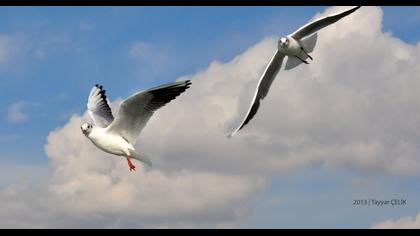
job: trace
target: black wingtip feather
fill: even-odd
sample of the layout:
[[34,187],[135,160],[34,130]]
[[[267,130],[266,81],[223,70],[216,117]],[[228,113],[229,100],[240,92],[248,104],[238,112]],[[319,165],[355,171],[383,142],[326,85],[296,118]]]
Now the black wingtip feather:
[[95,88],[96,87],[100,90],[99,93],[101,95],[101,99],[103,99],[105,103],[106,103],[108,107],[107,109],[110,109],[107,103],[107,100],[106,91],[107,90],[103,89],[103,86],[98,84],[95,84]]
[[154,96],[154,101],[149,104],[146,108],[147,109],[151,111],[153,111],[163,106],[170,101],[174,99],[187,90],[191,84],[190,80],[185,81],[177,82],[171,85],[155,90],[149,92]]

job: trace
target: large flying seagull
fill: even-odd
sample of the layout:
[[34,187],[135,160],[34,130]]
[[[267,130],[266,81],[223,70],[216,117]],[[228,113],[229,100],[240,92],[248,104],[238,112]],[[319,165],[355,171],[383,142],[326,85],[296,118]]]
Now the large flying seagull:
[[137,151],[133,146],[138,136],[156,110],[168,103],[189,88],[191,82],[187,80],[188,81],[176,82],[156,87],[136,93],[124,100],[121,104],[117,115],[115,119],[109,106],[103,87],[98,85],[94,86],[89,94],[87,106],[88,112],[95,124],[95,126],[89,123],[82,123],[81,128],[83,133],[92,143],[105,152],[120,156],[126,157],[130,171],[135,170],[135,165],[131,162],[131,158],[136,159],[150,166],[152,165],[151,160],[145,155]]
[[285,70],[289,70],[297,66],[302,63],[309,64],[309,63],[306,59],[314,60],[308,53],[312,52],[315,46],[317,39],[317,31],[327,26],[336,22],[342,18],[356,11],[361,6],[358,6],[341,12],[317,19],[303,26],[293,33],[289,35],[280,38],[278,42],[278,48],[260,79],[254,96],[250,107],[243,121],[235,131],[228,135],[229,138],[236,134],[240,130],[254,117],[257,112],[260,105],[260,101],[265,98],[269,91],[271,85],[281,67],[284,58],[287,56],[288,60],[285,67]]

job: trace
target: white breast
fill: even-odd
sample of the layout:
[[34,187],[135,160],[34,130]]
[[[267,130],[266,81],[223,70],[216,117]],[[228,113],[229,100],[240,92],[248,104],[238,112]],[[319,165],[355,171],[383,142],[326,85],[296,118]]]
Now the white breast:
[[90,133],[89,133],[88,137],[97,147],[106,152],[117,155],[125,156],[129,154],[129,149],[134,149],[131,144],[130,144],[120,136],[116,135],[109,134],[105,132],[105,129],[98,127],[94,127]]
[[288,36],[289,44],[287,48],[283,48],[279,47],[278,50],[282,53],[288,56],[295,56],[299,54],[301,50],[300,47],[301,49],[299,42],[293,38]]

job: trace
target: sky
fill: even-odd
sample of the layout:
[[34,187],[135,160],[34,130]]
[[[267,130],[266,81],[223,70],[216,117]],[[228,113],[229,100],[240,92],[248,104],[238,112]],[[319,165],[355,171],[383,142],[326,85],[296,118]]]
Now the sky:
[[[314,61],[290,71],[280,71],[256,117],[230,141],[224,137],[238,125],[247,109],[260,75],[274,52],[278,37],[288,34],[316,17],[345,9],[341,7],[277,7],[0,7],[0,85],[2,89],[0,104],[0,149],[0,227],[5,228],[196,228],[381,228],[420,227],[420,191],[418,187],[420,171],[420,102],[417,98],[420,90],[420,7],[363,7],[351,15],[319,32],[317,46],[312,54]],[[137,91],[177,80],[191,79],[192,85],[188,91],[156,113],[141,134],[136,146],[148,154],[154,163],[154,168],[144,168],[139,162],[137,173],[130,173],[124,159],[100,152],[80,131],[80,125],[89,119],[86,110],[87,95],[94,84],[103,84],[115,114],[121,100]],[[358,199],[374,199],[378,200],[407,199],[407,205],[393,206],[357,206],[352,203]]]

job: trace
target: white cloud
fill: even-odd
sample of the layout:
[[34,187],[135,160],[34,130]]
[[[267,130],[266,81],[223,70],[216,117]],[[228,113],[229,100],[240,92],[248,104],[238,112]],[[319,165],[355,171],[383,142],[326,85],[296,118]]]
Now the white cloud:
[[418,216],[412,217],[405,217],[395,220],[387,220],[376,224],[371,227],[371,228],[378,229],[419,229],[420,227],[420,213],[416,215]]
[[8,108],[7,120],[11,123],[20,123],[24,122],[28,119],[28,115],[24,112],[24,109],[27,105],[27,103],[23,102],[18,102],[11,104]]
[[[375,7],[363,7],[352,15],[331,26],[320,31],[318,44],[313,53],[314,61],[311,65],[303,65],[291,71],[281,71],[273,84],[256,117],[234,139],[228,140],[224,136],[236,127],[247,110],[259,77],[275,50],[277,36],[265,39],[228,63],[213,62],[205,71],[180,79],[192,79],[191,90],[156,115],[145,129],[139,142],[156,160],[164,168],[189,168],[237,173],[276,173],[294,170],[299,167],[316,164],[331,167],[347,168],[355,171],[385,173],[400,175],[419,173],[420,167],[419,153],[420,149],[420,102],[417,98],[420,84],[416,76],[420,72],[419,59],[420,45],[409,45],[381,31],[382,9]],[[334,12],[344,7],[329,8],[326,12]],[[168,163],[168,158],[174,162]]]
[[39,189],[33,189],[24,184],[20,185],[10,185],[0,191],[1,208],[0,215],[0,228],[44,228],[52,218],[50,212],[54,210],[54,204],[48,196],[47,191],[43,191]]
[[[399,175],[418,174],[420,169],[419,149],[420,137],[420,102],[417,98],[420,90],[420,82],[416,77],[420,71],[419,61],[420,45],[409,45],[381,31],[382,10],[376,7],[363,7],[354,14],[319,32],[319,42],[313,53],[314,61],[310,66],[303,65],[291,71],[281,71],[255,118],[233,139],[229,140],[224,136],[235,128],[247,109],[259,77],[275,50],[278,36],[264,39],[227,63],[214,62],[205,70],[194,75],[178,79],[192,79],[192,86],[188,91],[155,114],[139,138],[138,148],[152,157],[155,166],[149,171],[139,164],[137,173],[129,173],[124,159],[105,154],[83,137],[79,125],[88,118],[74,115],[66,125],[50,133],[45,149],[53,167],[53,175],[47,192],[39,193],[47,195],[51,205],[38,220],[49,226],[118,227],[194,227],[198,226],[235,227],[248,210],[250,199],[265,188],[266,177],[276,173],[294,171],[300,167],[317,164],[333,168],[345,168],[364,173],[374,172]],[[148,45],[137,44],[128,53],[135,58],[147,54]],[[343,7],[328,8],[327,13],[337,11]]]
[[[106,154],[96,148],[80,133],[80,124],[88,118],[86,113],[83,118],[76,115],[72,117],[67,125],[54,131],[49,135],[45,149],[53,167],[53,176],[51,181],[50,190],[57,202],[56,208],[75,216],[88,216],[93,221],[97,220],[94,215],[99,214],[115,224],[115,227],[128,226],[133,227],[137,226],[156,227],[166,226],[171,227],[190,225],[199,226],[217,225],[219,223],[234,222],[241,218],[247,210],[246,202],[265,187],[265,182],[261,177],[225,174],[191,170],[185,169],[177,171],[162,171],[158,169],[145,170],[139,162],[137,173],[130,173],[125,159]],[[129,216],[137,218],[134,223]],[[122,222],[117,222],[118,217],[123,218]]]

